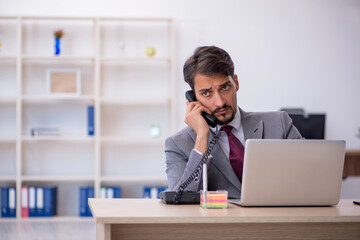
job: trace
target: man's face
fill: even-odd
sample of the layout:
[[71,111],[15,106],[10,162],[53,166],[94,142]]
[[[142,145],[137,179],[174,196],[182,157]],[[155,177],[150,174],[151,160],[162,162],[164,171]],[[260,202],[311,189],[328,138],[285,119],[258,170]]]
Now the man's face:
[[196,74],[194,80],[194,89],[197,99],[202,105],[210,110],[214,116],[218,119],[219,123],[223,125],[228,123],[232,121],[234,117],[237,110],[237,100],[236,93],[239,88],[238,80],[236,74],[233,79],[231,76],[226,76],[223,74],[219,74],[211,76],[207,76],[202,74]]

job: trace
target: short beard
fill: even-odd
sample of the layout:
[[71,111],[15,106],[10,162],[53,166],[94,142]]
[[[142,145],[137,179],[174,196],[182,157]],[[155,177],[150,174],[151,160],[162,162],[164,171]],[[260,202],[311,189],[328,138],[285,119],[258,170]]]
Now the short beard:
[[227,108],[232,110],[232,114],[230,118],[229,119],[225,119],[221,121],[221,120],[218,119],[218,123],[221,125],[225,125],[229,123],[234,119],[236,112],[237,111],[234,111],[230,105],[224,105],[224,106],[217,108],[212,112],[213,115],[219,110],[223,108]]

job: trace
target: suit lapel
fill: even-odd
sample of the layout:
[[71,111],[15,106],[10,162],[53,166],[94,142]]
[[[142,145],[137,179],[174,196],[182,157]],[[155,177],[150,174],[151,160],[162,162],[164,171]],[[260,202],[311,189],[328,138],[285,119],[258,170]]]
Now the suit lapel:
[[250,114],[240,109],[241,115],[241,122],[244,133],[244,137],[245,141],[248,139],[262,139],[263,137],[264,128],[264,124],[263,120],[258,120],[254,118],[251,117]]

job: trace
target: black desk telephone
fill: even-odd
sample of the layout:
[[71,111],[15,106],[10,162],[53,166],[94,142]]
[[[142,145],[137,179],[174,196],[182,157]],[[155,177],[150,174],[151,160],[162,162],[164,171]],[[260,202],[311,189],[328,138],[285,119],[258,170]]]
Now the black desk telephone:
[[[219,138],[218,130],[216,127],[216,131],[213,134],[213,138],[209,144],[208,148],[206,152],[201,160],[191,175],[182,183],[177,191],[164,191],[159,194],[160,198],[164,203],[169,204],[200,204],[200,192],[196,191],[183,191],[195,178],[199,178],[200,172],[201,174],[203,164],[206,164],[207,161],[213,148],[217,142]],[[214,128],[217,126],[218,122],[217,118],[215,116],[207,114],[206,112],[202,112],[202,115],[208,124],[210,126]],[[186,99],[190,102],[197,101],[195,95],[194,91],[190,90],[185,93]]]

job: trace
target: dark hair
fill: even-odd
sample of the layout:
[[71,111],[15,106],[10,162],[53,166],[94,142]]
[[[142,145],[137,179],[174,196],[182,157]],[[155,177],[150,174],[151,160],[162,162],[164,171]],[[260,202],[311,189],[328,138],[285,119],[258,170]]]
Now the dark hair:
[[221,73],[227,76],[234,77],[234,65],[232,60],[229,54],[224,50],[215,46],[202,46],[195,49],[193,55],[188,58],[183,67],[184,81],[188,83],[192,90],[194,87],[194,78],[197,73],[202,74],[208,76],[212,76]]

